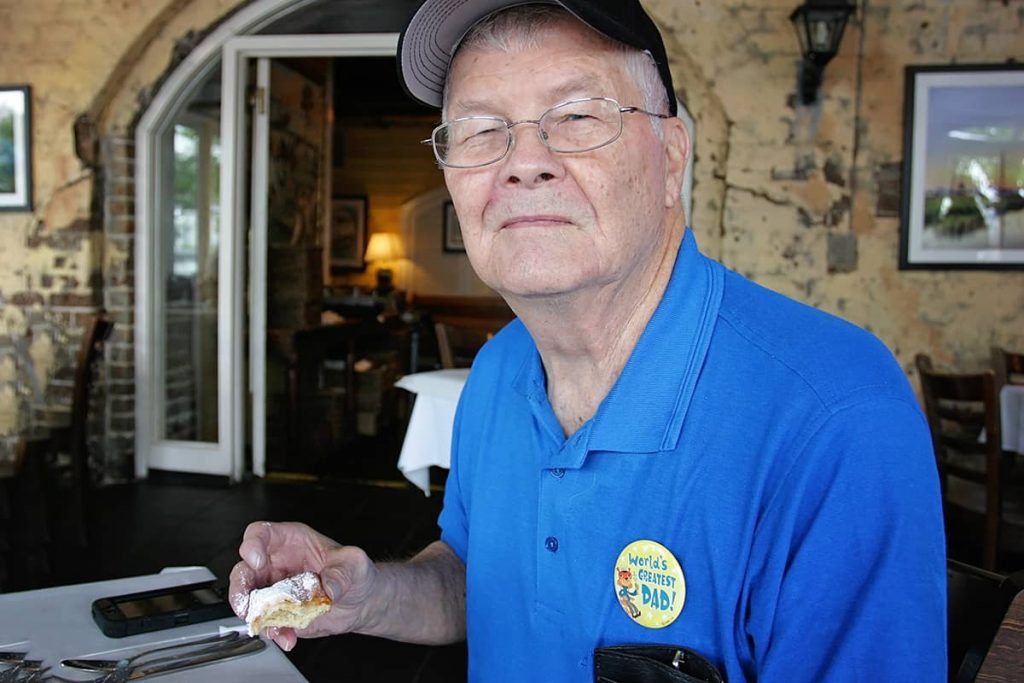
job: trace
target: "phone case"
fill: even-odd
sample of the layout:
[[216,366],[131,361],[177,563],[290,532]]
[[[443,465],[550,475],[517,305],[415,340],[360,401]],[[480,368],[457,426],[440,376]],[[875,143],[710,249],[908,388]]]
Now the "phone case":
[[[92,617],[103,633],[109,637],[117,638],[228,617],[234,614],[226,598],[227,587],[212,581],[204,582],[97,599],[92,604]],[[195,597],[197,591],[210,590],[216,594],[216,600],[204,602]],[[121,606],[131,602],[141,613],[127,616]],[[160,604],[172,598],[179,604],[172,606]]]

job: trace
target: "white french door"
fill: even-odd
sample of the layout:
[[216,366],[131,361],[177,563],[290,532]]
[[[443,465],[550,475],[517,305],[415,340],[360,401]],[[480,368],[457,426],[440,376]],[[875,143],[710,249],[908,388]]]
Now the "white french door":
[[[251,448],[253,474],[265,474],[266,414],[267,186],[270,161],[270,92],[275,59],[294,57],[388,57],[396,54],[398,34],[288,35],[242,36],[232,32],[257,20],[275,0],[258,0],[250,17],[244,9],[237,20],[229,20],[191,55],[189,64],[175,72],[141,120],[136,132],[137,289],[136,312],[136,476],[145,477],[150,469],[222,475],[236,481],[243,477]],[[249,98],[251,81],[264,90],[264,109],[258,108],[260,97]]]
[[[242,455],[245,442],[246,406],[242,399],[248,394],[251,420],[252,473],[262,477],[266,471],[267,377],[267,309],[268,185],[270,175],[271,107],[275,59],[294,57],[333,57],[394,56],[397,48],[397,34],[344,34],[316,36],[241,36],[227,43],[224,52],[222,89],[222,119],[225,130],[246,131],[247,106],[251,104],[251,146],[243,145],[243,135],[225,136],[221,186],[232,191],[222,193],[222,210],[225,225],[235,225],[232,264],[235,269],[233,293],[221,315],[231,323],[220,359],[221,363],[231,363],[235,370],[233,381],[225,388],[232,400],[230,438],[233,444],[235,476],[242,476]],[[248,317],[248,349],[243,348],[243,320]],[[250,72],[255,72],[253,97],[247,97]],[[242,271],[246,243],[248,247],[248,279]],[[237,226],[246,224],[246,214],[248,218],[248,238]],[[248,372],[243,372],[242,363],[248,357]],[[249,294],[247,302],[243,295],[246,290]]]

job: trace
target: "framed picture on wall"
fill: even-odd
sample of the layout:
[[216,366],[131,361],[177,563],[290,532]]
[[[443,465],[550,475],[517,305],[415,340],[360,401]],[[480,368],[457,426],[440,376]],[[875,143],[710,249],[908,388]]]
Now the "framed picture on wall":
[[1024,65],[958,65],[954,66],[911,66],[906,68],[904,135],[903,188],[900,269],[1024,269]]
[[0,86],[0,211],[32,211],[31,139],[31,100],[30,87],[26,85],[17,86]]
[[324,250],[330,272],[362,269],[366,267],[364,258],[366,243],[368,201],[366,196],[339,196],[333,198],[331,204],[331,219],[328,224],[324,242]]
[[445,252],[460,253],[464,253],[465,249],[458,217],[451,201],[446,201],[443,206],[443,249]]

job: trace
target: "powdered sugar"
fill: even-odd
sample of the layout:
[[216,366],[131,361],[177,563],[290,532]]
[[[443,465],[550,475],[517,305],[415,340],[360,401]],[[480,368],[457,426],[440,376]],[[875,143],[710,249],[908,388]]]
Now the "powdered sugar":
[[307,571],[302,573],[286,578],[268,587],[254,590],[248,596],[248,610],[246,614],[246,621],[251,624],[257,618],[265,613],[269,607],[284,601],[299,604],[309,600],[315,595],[322,592],[320,577],[314,572]]
[[243,614],[247,614],[250,593],[241,592],[231,595],[231,601],[232,607],[236,614],[240,615]]

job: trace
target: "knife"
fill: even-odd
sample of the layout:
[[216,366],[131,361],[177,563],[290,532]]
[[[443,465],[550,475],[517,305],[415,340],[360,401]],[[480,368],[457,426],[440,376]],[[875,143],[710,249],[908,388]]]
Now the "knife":
[[258,637],[252,637],[230,647],[207,653],[160,664],[144,664],[128,668],[124,677],[115,680],[130,681],[138,680],[145,677],[175,672],[256,653],[266,648],[266,642]]

